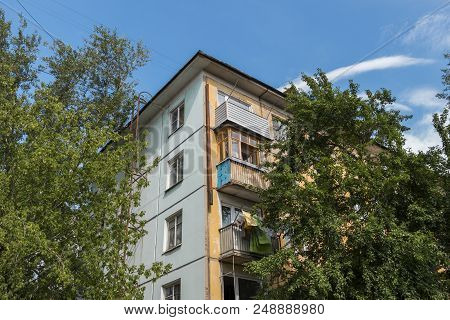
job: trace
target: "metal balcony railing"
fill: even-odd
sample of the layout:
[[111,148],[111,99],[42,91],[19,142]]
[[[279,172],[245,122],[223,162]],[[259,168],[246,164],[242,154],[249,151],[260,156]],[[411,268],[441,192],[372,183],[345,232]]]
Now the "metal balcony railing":
[[[227,226],[219,229],[220,237],[220,252],[222,257],[224,256],[241,255],[243,254],[258,257],[265,256],[271,253],[262,253],[251,249],[251,233],[245,230],[241,227],[234,224],[231,224]],[[271,237],[271,252],[277,251],[280,247],[280,239],[277,237]]]

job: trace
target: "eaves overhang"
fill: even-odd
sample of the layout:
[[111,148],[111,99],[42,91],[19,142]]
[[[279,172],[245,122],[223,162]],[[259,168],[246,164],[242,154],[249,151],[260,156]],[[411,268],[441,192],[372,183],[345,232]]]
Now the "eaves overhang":
[[[282,92],[271,86],[249,75],[230,65],[200,51],[198,51],[140,110],[140,123],[144,124],[153,117],[184,87],[195,77],[201,72],[204,71],[230,83],[236,83],[239,88],[279,108],[284,108],[286,95]],[[128,127],[130,123],[129,121],[124,127]]]

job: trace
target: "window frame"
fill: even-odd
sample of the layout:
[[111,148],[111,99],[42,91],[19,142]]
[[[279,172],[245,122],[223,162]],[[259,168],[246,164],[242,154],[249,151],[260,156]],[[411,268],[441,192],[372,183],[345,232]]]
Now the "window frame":
[[[261,143],[261,139],[254,135],[249,134],[241,131],[233,127],[226,127],[220,131],[219,131],[217,139],[219,163],[229,158],[237,159],[246,163],[253,166],[257,166],[261,165],[261,153],[258,149],[258,144]],[[250,158],[253,157],[253,161],[244,160],[243,151],[244,144],[247,149],[249,155],[248,159],[252,159]]]
[[[168,190],[183,181],[184,171],[184,154],[183,150],[182,150],[172,157],[167,163],[168,171],[167,186],[166,190]],[[172,182],[172,173],[174,169],[175,171],[175,181]],[[176,167],[174,167],[174,164],[176,164]]]
[[[183,229],[182,225],[183,221],[182,214],[182,209],[181,209],[165,219],[166,227],[166,231],[165,252],[171,251],[172,250],[182,245],[182,240],[183,234],[182,229]],[[171,244],[171,233],[172,227],[171,229],[170,225],[172,221],[174,222],[173,231],[173,244]],[[179,235],[178,234],[178,230],[180,230]]]
[[[250,211],[249,209],[244,206],[238,206],[225,202],[221,202],[220,205],[220,218],[221,228],[223,228],[231,225],[235,221],[238,216],[238,215],[243,213],[243,211]],[[223,207],[226,207],[230,209],[230,223],[226,224],[224,224],[223,217]],[[239,211],[239,213],[236,212]]]
[[[179,103],[178,103],[176,107],[172,109],[169,113],[169,120],[170,130],[169,137],[178,130],[184,125],[184,118],[185,102],[184,100]],[[174,129],[173,125],[176,121],[176,126]],[[174,115],[176,115],[175,119],[174,120]]]
[[[181,279],[176,279],[178,280],[173,281],[162,286],[163,299],[166,300],[181,300]],[[170,295],[166,295],[166,290],[171,290],[171,294]],[[178,295],[176,295],[175,288],[177,285],[178,287]],[[168,299],[168,297],[173,297],[170,299]],[[175,298],[178,296],[178,299]]]

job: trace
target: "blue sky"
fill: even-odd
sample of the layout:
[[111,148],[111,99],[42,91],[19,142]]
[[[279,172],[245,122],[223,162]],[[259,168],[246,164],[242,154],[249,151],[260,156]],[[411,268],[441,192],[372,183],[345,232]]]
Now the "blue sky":
[[[118,29],[120,34],[134,40],[141,40],[151,51],[151,62],[136,74],[140,89],[155,92],[199,49],[218,58],[275,87],[281,87],[287,82],[292,81],[301,87],[302,83],[296,79],[302,71],[311,75],[318,67],[329,73],[335,84],[344,87],[349,77],[362,85],[361,89],[376,89],[382,87],[391,89],[398,102],[393,107],[415,116],[405,124],[413,129],[406,134],[407,146],[415,150],[421,150],[440,142],[431,125],[431,114],[441,110],[444,104],[433,96],[442,89],[441,70],[446,64],[442,53],[450,51],[450,2],[445,0],[417,0],[265,1],[247,0],[233,1],[107,1],[20,0],[36,19],[50,32],[62,40],[77,47],[88,34],[95,23]],[[23,12],[17,0],[1,0],[0,5],[6,12],[9,19],[17,23],[17,15],[11,8]],[[366,56],[411,26],[415,27],[372,55]],[[357,64],[365,56],[364,62]]]

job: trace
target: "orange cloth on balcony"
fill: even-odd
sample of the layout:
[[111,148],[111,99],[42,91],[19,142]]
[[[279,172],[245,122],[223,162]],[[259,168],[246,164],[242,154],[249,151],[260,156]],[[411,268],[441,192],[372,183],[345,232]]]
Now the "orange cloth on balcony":
[[249,229],[253,227],[256,227],[260,225],[260,221],[255,217],[251,215],[251,213],[244,211],[243,211],[242,215],[244,219],[244,229]]

